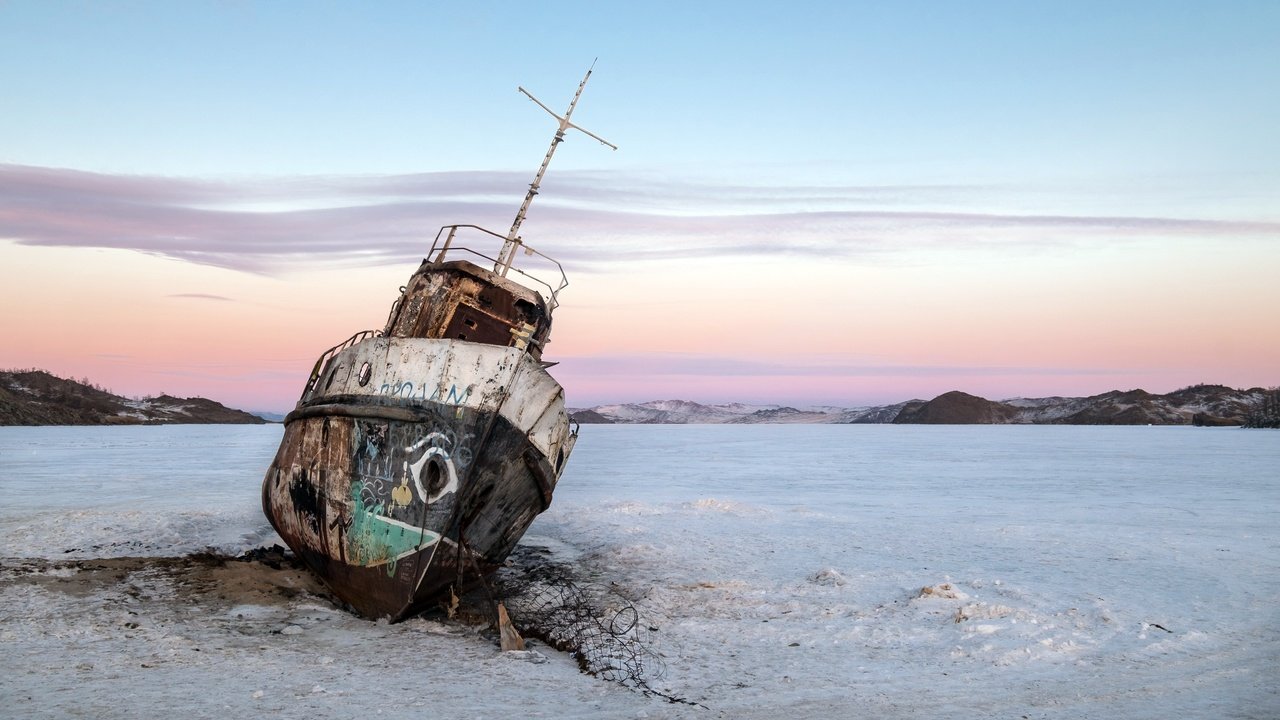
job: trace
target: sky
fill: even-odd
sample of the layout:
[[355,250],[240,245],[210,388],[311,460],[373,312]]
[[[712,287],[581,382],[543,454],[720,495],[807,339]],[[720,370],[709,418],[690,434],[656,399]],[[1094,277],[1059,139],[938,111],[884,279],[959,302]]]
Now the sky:
[[993,399],[1089,394],[1138,388],[1160,393],[1197,383],[1271,387],[1280,384],[1280,179],[1280,2],[529,3],[329,2],[0,2],[0,369],[41,368],[131,395],[205,396],[241,409],[283,411],[293,406],[317,355],[359,330],[377,328],[442,225],[473,222],[505,234],[555,130],[555,121],[516,90],[520,85],[561,113],[593,61],[596,65],[572,120],[619,147],[617,152],[572,131],[556,155],[521,232],[528,244],[562,262],[569,277],[546,353],[572,407],[661,399],[845,407],[893,403],[958,389]]

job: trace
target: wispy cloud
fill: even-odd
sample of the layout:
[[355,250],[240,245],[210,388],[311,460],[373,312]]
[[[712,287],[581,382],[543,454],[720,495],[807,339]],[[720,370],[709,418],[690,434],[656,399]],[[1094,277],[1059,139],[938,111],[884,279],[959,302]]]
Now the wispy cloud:
[[[504,232],[523,194],[527,176],[504,172],[450,172],[384,176],[348,176],[221,180],[99,174],[65,169],[0,164],[0,237],[31,245],[128,249],[196,263],[261,273],[326,264],[371,265],[412,262],[424,256],[439,225],[456,222],[473,223]],[[622,260],[779,255],[857,257],[871,260],[947,247],[1031,247],[1106,240],[1178,236],[1280,237],[1280,223],[1193,218],[1001,213],[985,211],[990,189],[957,186],[779,187],[701,184],[648,177],[564,171],[546,185],[549,196],[536,203],[524,228],[532,245],[581,268]]]
[[219,301],[232,301],[232,298],[219,295],[202,293],[180,293],[167,295],[172,298],[191,299]]

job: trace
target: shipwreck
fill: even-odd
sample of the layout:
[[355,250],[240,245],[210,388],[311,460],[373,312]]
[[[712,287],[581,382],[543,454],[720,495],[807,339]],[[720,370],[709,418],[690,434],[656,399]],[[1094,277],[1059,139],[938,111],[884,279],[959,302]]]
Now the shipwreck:
[[[364,617],[400,619],[420,611],[451,592],[459,592],[500,566],[537,515],[548,508],[578,434],[565,409],[564,392],[543,359],[560,293],[568,283],[561,264],[526,245],[518,233],[554,153],[571,128],[617,150],[615,146],[569,121],[592,71],[588,70],[562,117],[521,87],[517,89],[558,120],[555,136],[506,235],[465,223],[441,227],[428,253],[393,304],[383,329],[362,331],[324,352],[315,363],[295,409],[286,416],[283,439],[261,487],[263,508],[274,529],[303,562],[344,602]],[[519,252],[540,258],[543,273],[514,266]]]

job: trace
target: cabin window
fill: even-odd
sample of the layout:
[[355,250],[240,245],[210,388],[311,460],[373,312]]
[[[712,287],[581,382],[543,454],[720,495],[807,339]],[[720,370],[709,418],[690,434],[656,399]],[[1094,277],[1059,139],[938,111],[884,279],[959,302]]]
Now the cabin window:
[[358,383],[362,387],[367,385],[371,377],[371,366],[369,362],[364,362],[360,369],[357,377]]

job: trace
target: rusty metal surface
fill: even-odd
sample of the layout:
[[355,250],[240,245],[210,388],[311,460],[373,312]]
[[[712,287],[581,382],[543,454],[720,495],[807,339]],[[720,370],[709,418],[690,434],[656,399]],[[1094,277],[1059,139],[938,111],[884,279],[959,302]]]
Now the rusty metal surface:
[[334,355],[323,368],[316,383],[300,401],[299,412],[316,405],[338,403],[410,409],[438,404],[454,409],[499,413],[521,432],[526,434],[544,456],[555,458],[561,450],[568,456],[572,441],[561,387],[534,358],[518,349],[453,340],[384,337],[367,339]]
[[549,506],[557,479],[575,443],[561,389],[539,360],[552,326],[549,309],[540,294],[466,261],[443,262],[444,250],[436,260],[424,262],[400,294],[381,333],[361,332],[326,352],[317,361],[295,410],[287,416],[283,440],[263,483],[263,508],[278,533],[342,600],[364,616],[399,618],[427,604],[445,589],[465,584],[500,564],[538,514]]
[[541,357],[541,349],[549,337],[551,321],[545,303],[537,293],[465,261],[425,263],[408,283],[383,332],[386,336],[412,338],[444,338],[507,346],[517,345],[516,337],[529,327],[528,336],[532,341],[530,351],[536,359]]
[[286,421],[285,435],[264,483],[264,510],[281,536],[340,597],[363,616],[396,618],[423,606],[452,585],[465,584],[476,571],[498,566],[538,514],[549,505],[556,480],[573,443],[560,387],[539,364],[518,349],[458,341],[370,337],[334,355],[317,382]]
[[[322,354],[311,372],[296,409],[286,419],[285,436],[263,483],[263,510],[282,537],[338,595],[365,616],[401,618],[450,585],[462,583],[469,567],[478,576],[503,561],[537,514],[549,506],[557,479],[577,440],[564,406],[563,389],[548,375],[540,357],[550,336],[551,316],[568,281],[560,263],[526,245],[518,231],[556,149],[568,129],[576,129],[616,150],[616,146],[568,121],[591,74],[589,69],[562,118],[520,87],[521,91],[559,121],[557,131],[509,232],[504,236],[471,224],[441,227],[429,254],[394,302],[382,333],[360,332]],[[557,286],[512,264],[518,249],[551,265],[559,275]],[[461,232],[503,241],[497,260],[456,242]],[[464,260],[445,261],[451,252],[494,261],[492,272]],[[507,278],[511,273],[546,289],[545,295]]]

